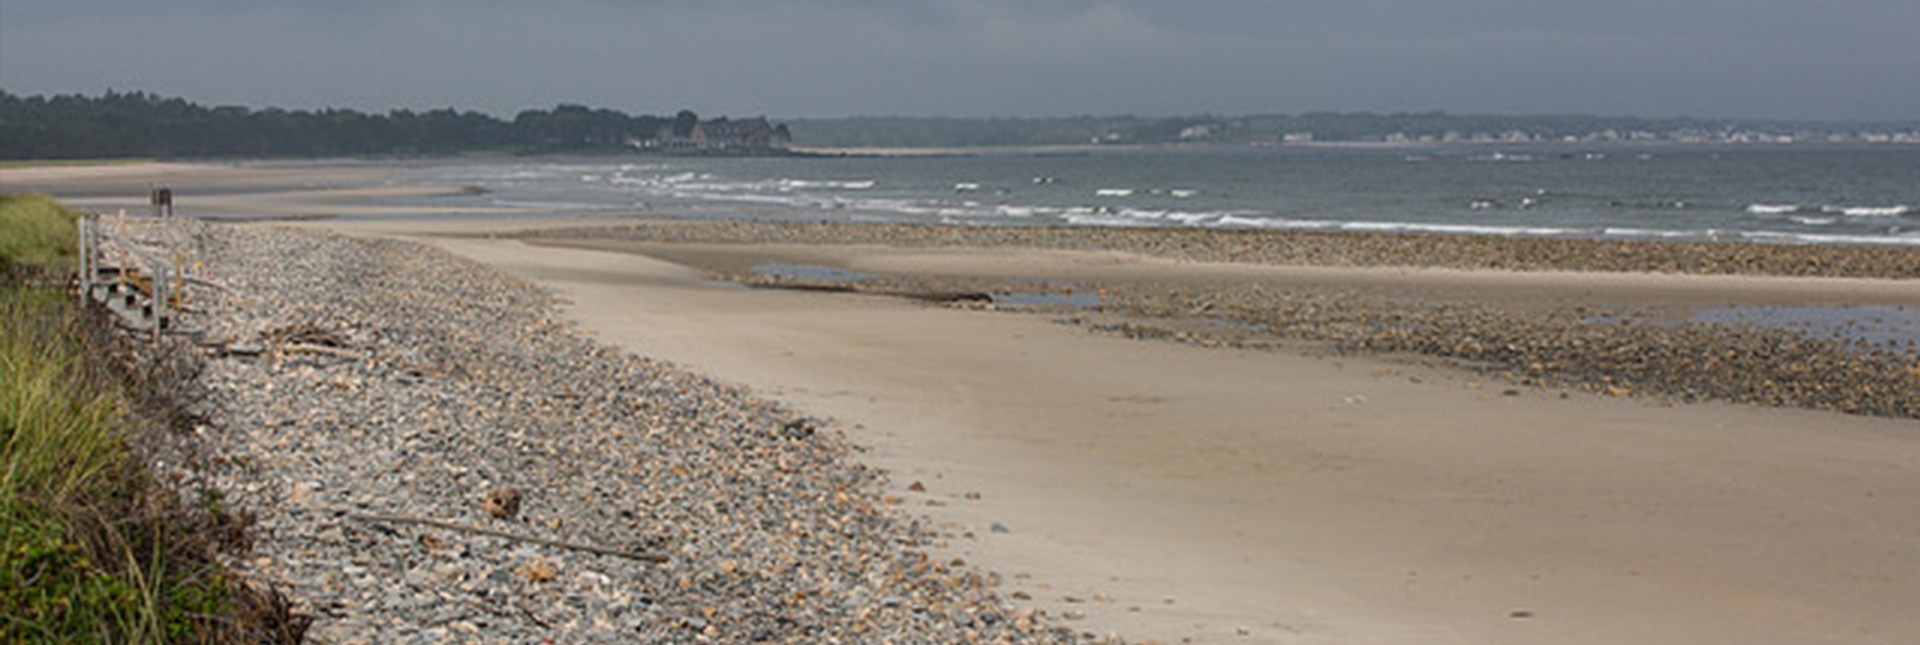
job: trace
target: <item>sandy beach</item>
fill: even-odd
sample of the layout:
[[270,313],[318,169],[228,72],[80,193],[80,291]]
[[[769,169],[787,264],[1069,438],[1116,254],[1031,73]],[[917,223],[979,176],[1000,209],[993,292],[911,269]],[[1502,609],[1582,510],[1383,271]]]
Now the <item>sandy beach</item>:
[[[1677,406],[1528,390],[1514,396],[1469,374],[1380,359],[1196,348],[1089,334],[1046,317],[943,310],[881,298],[718,289],[695,272],[645,257],[530,247],[515,241],[449,240],[444,247],[565,289],[581,322],[605,340],[742,382],[807,409],[853,422],[903,489],[921,481],[928,494],[903,493],[960,536],[952,546],[961,556],[1015,576],[1015,587],[1063,612],[1083,612],[1091,623],[1139,638],[1203,642],[1798,642],[1830,636],[1850,642],[1915,633],[1898,600],[1918,573],[1893,554],[1916,552],[1914,460],[1920,453],[1914,422],[1720,405]],[[1049,275],[1088,264],[1086,257],[1002,257],[963,253],[943,260]],[[873,266],[855,249],[843,257],[851,267]]]
[[[733,383],[842,425],[872,465],[887,469],[899,512],[929,518],[943,538],[936,551],[1002,577],[1001,594],[1081,631],[1162,643],[1904,643],[1920,637],[1910,598],[1920,597],[1920,420],[1638,395],[1513,378],[1460,361],[1406,352],[1354,352],[1328,340],[1252,342],[1115,312],[947,305],[869,292],[747,288],[716,278],[771,264],[821,266],[947,285],[1099,285],[1114,302],[1150,302],[1152,293],[1205,293],[1252,286],[1283,294],[1361,294],[1383,302],[1434,301],[1524,317],[1580,304],[1598,310],[1683,314],[1711,304],[1920,306],[1920,283],[1912,279],[1715,276],[1276,265],[1172,260],[1119,251],[817,243],[800,241],[684,242],[578,231],[521,238],[512,233],[560,226],[549,219],[421,220],[354,217],[428,214],[431,208],[381,206],[398,191],[423,196],[460,187],[382,187],[379,168],[333,169],[322,182],[294,179],[300,171],[168,166],[38,173],[0,169],[0,187],[45,191],[89,209],[144,207],[145,182],[162,178],[191,199],[188,214],[336,217],[261,225],[420,241],[549,287],[566,299],[565,316],[599,341]],[[1139,322],[1165,334],[1116,333]]]

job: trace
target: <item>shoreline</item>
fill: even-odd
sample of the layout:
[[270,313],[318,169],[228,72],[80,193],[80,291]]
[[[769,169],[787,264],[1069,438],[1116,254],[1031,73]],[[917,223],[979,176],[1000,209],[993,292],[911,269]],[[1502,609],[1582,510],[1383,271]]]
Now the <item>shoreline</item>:
[[[1542,386],[1505,386],[1472,366],[1317,343],[1205,343],[1208,327],[1139,327],[1136,336],[1196,342],[1140,342],[1097,312],[943,305],[859,293],[745,289],[712,280],[774,261],[869,272],[920,290],[1072,287],[1199,321],[1260,301],[1252,291],[1210,301],[1193,297],[1246,284],[1323,314],[1343,314],[1340,301],[1471,303],[1501,315],[1546,315],[1582,299],[1679,311],[1703,302],[1907,302],[1914,280],[1671,276],[1245,265],[1110,249],[919,245],[910,237],[813,243],[785,232],[726,241],[605,239],[597,250],[536,245],[521,235],[561,225],[541,220],[338,219],[229,225],[240,231],[315,229],[388,244],[420,242],[541,286],[568,325],[606,351],[669,362],[801,415],[833,418],[862,466],[887,470],[879,502],[929,532],[931,561],[978,573],[994,597],[1079,636],[1111,633],[1165,643],[1798,642],[1841,634],[1861,642],[1902,642],[1920,634],[1920,621],[1898,600],[1920,594],[1919,427],[1911,420],[1717,403],[1680,403]],[[441,471],[422,465],[290,492],[377,502]],[[327,365],[290,365],[276,377],[337,406],[354,382]],[[421,325],[420,338],[486,339],[492,323],[436,328],[430,313],[357,332],[379,336]],[[333,207],[321,193],[265,190],[227,208],[325,211]],[[392,371],[426,360],[467,361],[457,352],[368,364],[383,379],[434,383],[452,373]],[[357,453],[336,433],[256,431],[269,441],[311,441],[311,449]],[[567,401],[520,387],[501,390],[572,423],[595,417],[565,413]],[[467,280],[415,283],[408,272],[375,282],[392,297]],[[352,566],[385,575],[421,577],[409,564],[372,560]],[[393,253],[395,266],[441,267],[434,253]],[[570,469],[623,453],[568,449]],[[327,536],[324,515],[286,518],[281,530],[311,524]],[[288,290],[302,298],[348,297],[353,289]],[[304,310],[297,300],[262,302],[283,317]],[[512,411],[477,401],[462,419]],[[689,560],[710,581],[723,563]],[[668,502],[661,510],[710,511]]]
[[[1135,254],[1178,262],[1339,267],[1428,268],[1516,272],[1631,273],[1787,276],[1913,280],[1920,275],[1920,250],[1876,245],[1797,245],[1742,242],[1708,242],[1434,234],[1190,228],[905,224],[842,222],[677,219],[668,217],[633,217],[627,226],[615,221],[580,230],[644,240],[704,243],[757,242],[777,239],[798,243],[845,245],[876,244],[929,248],[1005,247]],[[567,236],[569,228],[532,226],[533,235]]]

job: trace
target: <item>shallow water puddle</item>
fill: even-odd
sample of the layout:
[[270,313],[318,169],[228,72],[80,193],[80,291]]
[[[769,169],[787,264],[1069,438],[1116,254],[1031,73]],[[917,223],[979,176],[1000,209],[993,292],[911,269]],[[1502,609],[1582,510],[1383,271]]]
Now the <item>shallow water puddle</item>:
[[1860,307],[1805,306],[1740,306],[1705,310],[1694,315],[1689,322],[1732,325],[1741,324],[1762,328],[1795,332],[1811,338],[1829,340],[1849,344],[1863,342],[1876,348],[1901,351],[1920,346],[1920,307],[1896,306]]
[[1094,294],[1055,292],[1033,292],[1029,293],[991,293],[992,301],[995,305],[1041,307],[1065,307],[1082,310],[1098,307],[1101,303],[1100,297]]
[[775,263],[758,265],[751,268],[751,273],[756,276],[814,282],[861,282],[876,279],[875,275],[831,266]]

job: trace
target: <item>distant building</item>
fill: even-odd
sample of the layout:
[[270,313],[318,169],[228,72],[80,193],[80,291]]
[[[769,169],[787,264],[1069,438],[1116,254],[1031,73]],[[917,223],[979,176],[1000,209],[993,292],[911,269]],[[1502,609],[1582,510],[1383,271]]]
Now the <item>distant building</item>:
[[675,155],[701,156],[706,155],[749,156],[786,154],[791,141],[791,134],[786,125],[773,125],[764,117],[733,120],[724,117],[702,122],[690,116],[691,125],[665,126],[648,138],[630,138],[627,143],[637,149]]
[[697,151],[697,146],[691,138],[675,135],[670,128],[663,128],[651,138],[646,139],[630,138],[628,142],[631,146],[642,150],[674,152],[690,152]]
[[764,116],[750,119],[728,120],[723,118],[710,121],[701,121],[694,126],[690,138],[695,148],[712,151],[755,151],[771,149],[774,137],[774,129]]

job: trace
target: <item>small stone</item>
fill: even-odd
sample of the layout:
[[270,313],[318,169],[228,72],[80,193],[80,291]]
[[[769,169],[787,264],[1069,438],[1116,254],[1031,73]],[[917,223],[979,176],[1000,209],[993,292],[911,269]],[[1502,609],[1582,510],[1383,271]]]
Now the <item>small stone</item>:
[[491,516],[497,519],[512,520],[520,511],[522,500],[522,492],[517,488],[510,486],[499,486],[489,490],[482,496],[481,507]]
[[515,570],[531,582],[539,583],[555,580],[558,576],[558,570],[556,566],[549,562],[543,560],[525,564]]

